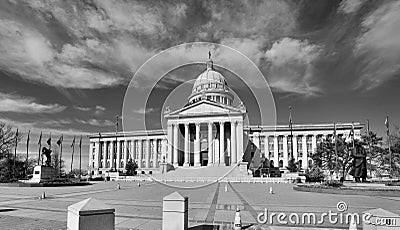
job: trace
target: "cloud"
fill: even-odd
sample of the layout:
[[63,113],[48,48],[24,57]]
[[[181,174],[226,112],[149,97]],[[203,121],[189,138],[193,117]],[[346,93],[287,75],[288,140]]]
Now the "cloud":
[[356,86],[357,88],[364,87],[368,90],[375,88],[399,75],[400,67],[400,32],[400,4],[399,0],[383,5],[365,17],[362,24],[364,31],[356,40],[354,51],[355,56],[359,58],[362,62],[362,66],[361,75]]
[[135,114],[146,114],[154,112],[159,110],[159,108],[148,108],[144,109],[142,106],[142,108],[134,109],[131,111]]
[[30,113],[58,113],[64,111],[67,107],[57,104],[41,104],[36,102],[34,98],[28,97],[23,97],[18,95],[10,94],[0,93],[0,112],[7,112]]
[[287,37],[273,43],[270,49],[266,51],[265,56],[267,63],[266,72],[267,70],[267,78],[271,87],[277,91],[312,96],[319,94],[321,89],[316,85],[316,78],[313,73],[315,69],[314,65],[321,53],[322,47],[318,45],[312,44],[307,40],[299,40]]
[[89,111],[92,109],[89,107],[84,107],[78,106],[74,106],[74,108],[81,111],[86,111],[84,112]]
[[115,124],[115,123],[109,120],[90,119],[86,120],[80,119],[76,119],[77,122],[81,124],[89,125],[94,126],[114,126]]
[[353,13],[359,10],[363,3],[362,0],[343,0],[340,4],[338,10],[340,12],[347,13],[345,14]]

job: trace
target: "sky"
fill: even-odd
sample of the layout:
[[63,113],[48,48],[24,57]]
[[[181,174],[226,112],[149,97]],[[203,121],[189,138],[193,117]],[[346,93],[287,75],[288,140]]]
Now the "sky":
[[[38,135],[43,132],[42,144],[52,133],[53,149],[57,151],[55,142],[63,133],[64,137],[63,153],[68,170],[72,151],[70,146],[74,136],[83,136],[83,167],[88,166],[88,134],[115,130],[116,115],[122,115],[125,94],[135,74],[148,59],[165,50],[184,43],[207,42],[225,45],[242,53],[257,66],[268,84],[265,88],[271,90],[275,106],[277,122],[283,124],[288,122],[288,107],[292,106],[293,123],[365,122],[369,120],[371,129],[381,135],[385,134],[384,119],[389,116],[391,128],[400,123],[400,109],[398,105],[400,82],[400,1],[363,1],[359,0],[325,1],[313,0],[227,1],[95,1],[22,1],[6,0],[0,2],[0,120],[17,128],[24,136],[18,148],[19,154],[25,154],[27,133],[30,129],[30,140],[29,151],[32,156],[38,152]],[[157,95],[168,95],[179,90],[182,100],[171,100],[179,105],[189,96],[192,82],[202,71],[201,67],[180,67],[170,72],[160,72],[158,65],[150,67],[158,78],[164,77],[157,87]],[[130,115],[140,121],[145,114],[155,129],[160,125],[159,115],[163,108],[142,107],[133,105]],[[204,63],[208,58],[208,49],[197,50],[192,58]],[[185,57],[178,52],[160,63],[169,65]],[[135,82],[138,92],[147,85],[149,76],[144,76],[141,81]],[[219,61],[217,49],[215,63],[223,66],[230,60],[235,61],[234,57],[225,56],[225,61]],[[250,77],[246,83],[258,86]],[[74,168],[79,166],[75,159]]]

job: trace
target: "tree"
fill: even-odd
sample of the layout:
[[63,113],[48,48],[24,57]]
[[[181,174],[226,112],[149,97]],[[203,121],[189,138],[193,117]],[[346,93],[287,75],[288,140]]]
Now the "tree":
[[[316,167],[329,171],[331,175],[335,171],[339,171],[344,179],[351,165],[351,152],[353,149],[353,145],[352,141],[348,142],[346,139],[337,137],[336,142],[328,139],[324,140],[317,146],[317,150],[311,157],[313,160]],[[359,142],[355,139],[355,143]],[[335,148],[335,143],[336,145],[336,151]]]
[[61,174],[65,174],[64,167],[65,169],[65,161],[63,160],[61,160],[61,164],[60,165],[60,160],[59,153],[57,151],[53,151],[55,152],[52,152],[51,159],[51,165],[56,171],[58,175],[60,172],[60,166],[61,168]]
[[138,166],[135,161],[134,163],[131,158],[126,164],[126,168],[125,166],[126,171],[126,175],[128,176],[132,176],[136,175],[136,171],[138,167]]
[[16,139],[18,143],[19,142],[20,142],[22,138],[22,135],[20,135],[16,136],[16,131],[13,131],[13,127],[12,126],[0,121],[0,159],[4,158],[8,158],[12,156],[13,154],[16,143]]
[[370,131],[368,132],[370,133],[363,134],[361,137],[361,141],[364,147],[365,146],[366,146],[367,154],[367,159],[370,176],[372,175],[372,172],[376,172],[380,171],[380,165],[382,165],[381,158],[382,154],[385,154],[385,150],[383,147],[383,138],[377,136],[377,133]]

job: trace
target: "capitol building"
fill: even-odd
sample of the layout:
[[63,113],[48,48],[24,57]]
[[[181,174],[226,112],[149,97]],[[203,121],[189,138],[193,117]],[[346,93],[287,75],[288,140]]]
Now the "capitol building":
[[310,157],[316,150],[318,143],[325,139],[331,139],[336,128],[336,135],[347,137],[354,129],[354,138],[359,138],[363,125],[357,122],[329,124],[292,124],[291,128],[288,124],[270,126],[260,125],[245,125],[244,122],[247,112],[243,104],[234,107],[234,95],[223,75],[214,69],[211,58],[206,64],[206,70],[197,77],[187,103],[184,107],[175,111],[168,111],[163,115],[167,122],[167,130],[116,132],[94,134],[90,136],[89,161],[89,174],[95,176],[101,176],[110,171],[124,171],[126,163],[131,159],[137,163],[140,172],[153,174],[166,172],[164,166],[167,165],[172,168],[183,167],[227,167],[237,165],[245,165],[248,169],[257,168],[264,159],[268,159],[271,165],[285,171],[292,156],[303,170],[313,163]]

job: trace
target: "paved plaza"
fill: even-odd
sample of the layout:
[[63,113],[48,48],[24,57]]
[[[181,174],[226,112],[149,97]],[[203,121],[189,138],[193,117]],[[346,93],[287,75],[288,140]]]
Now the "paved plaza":
[[[189,197],[189,216],[190,226],[200,223],[231,223],[234,218],[236,207],[241,208],[242,221],[247,224],[256,223],[256,216],[266,208],[271,212],[299,213],[306,212],[322,213],[329,210],[337,211],[336,204],[340,201],[346,202],[348,206],[348,212],[354,212],[361,213],[367,210],[380,207],[392,212],[400,214],[400,198],[386,197],[373,197],[346,195],[339,195],[299,192],[292,189],[293,184],[263,184],[235,183],[231,184],[217,183],[194,189],[179,189],[172,187],[176,185],[188,187],[203,185],[198,183],[185,183],[165,185],[154,182],[141,183],[140,188],[136,182],[120,182],[121,189],[117,190],[117,182],[100,182],[90,186],[76,187],[30,188],[0,187],[0,229],[66,229],[67,207],[86,198],[92,197],[100,200],[116,210],[116,229],[161,229],[162,203],[162,198],[172,192],[177,191]],[[287,227],[274,224],[273,226],[262,225],[266,229],[291,229]],[[38,199],[44,191],[47,199]],[[273,187],[274,194],[268,194],[269,187]],[[337,226],[341,228],[346,226]]]

